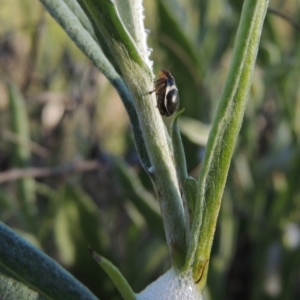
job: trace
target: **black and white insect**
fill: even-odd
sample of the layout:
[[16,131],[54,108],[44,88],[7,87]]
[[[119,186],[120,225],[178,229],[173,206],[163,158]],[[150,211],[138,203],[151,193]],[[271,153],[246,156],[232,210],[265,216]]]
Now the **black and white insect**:
[[168,117],[172,115],[177,109],[179,105],[179,101],[178,90],[176,86],[175,79],[168,70],[164,69],[159,72],[159,79],[154,82],[154,90],[149,92],[149,94],[156,93],[157,102],[157,106],[161,115]]

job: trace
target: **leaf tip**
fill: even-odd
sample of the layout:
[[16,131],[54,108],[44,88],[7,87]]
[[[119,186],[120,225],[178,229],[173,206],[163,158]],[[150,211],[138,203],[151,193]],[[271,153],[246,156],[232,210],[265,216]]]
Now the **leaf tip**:
[[92,249],[90,245],[86,246],[88,247],[88,249],[90,252],[93,258],[96,262],[101,263],[101,256]]

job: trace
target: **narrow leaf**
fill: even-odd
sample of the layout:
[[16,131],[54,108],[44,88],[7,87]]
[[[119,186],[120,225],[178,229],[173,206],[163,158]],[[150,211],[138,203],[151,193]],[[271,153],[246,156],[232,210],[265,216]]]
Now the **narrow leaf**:
[[150,52],[147,46],[147,41],[146,43],[147,37],[146,32],[144,26],[144,15],[143,0],[117,0],[116,2],[118,9],[118,11],[126,28],[135,42],[136,45],[143,58],[148,64],[151,68],[152,62],[149,61],[148,57]]
[[119,57],[128,57],[142,67],[144,62],[133,39],[127,30],[120,17],[115,4],[114,1],[100,0],[101,1],[91,0],[80,0],[79,2],[91,19],[99,42],[105,54],[117,71],[124,75],[123,73],[124,69],[119,65],[120,61]]
[[186,161],[184,150],[181,137],[180,130],[178,125],[178,121],[180,116],[184,111],[184,109],[182,109],[182,110],[178,112],[172,121],[172,122],[170,126],[170,134],[173,146],[173,150],[176,169],[178,179],[181,187],[188,176]]
[[85,287],[70,274],[66,271],[57,263],[39,250],[35,248],[8,227],[2,223],[0,223],[0,267],[10,273],[21,282],[47,299],[60,300],[76,300],[85,299],[96,300],[97,298]]
[[199,185],[194,222],[192,230],[193,239],[190,245],[187,260],[187,264],[193,266],[194,274],[194,279],[201,289],[205,285],[211,248],[222,196],[232,155],[234,150],[235,143],[241,126],[251,84],[253,71],[257,54],[263,24],[268,4],[268,0],[245,0],[240,23],[236,39],[235,48],[229,74],[223,92],[219,106],[208,141],[205,157],[199,179]]
[[52,16],[60,25],[83,53],[94,63],[98,70],[104,74],[110,82],[116,89],[119,94],[128,113],[136,143],[139,156],[145,169],[149,168],[151,165],[148,157],[146,148],[139,125],[139,123],[135,108],[133,104],[132,96],[124,82],[103,53],[99,45],[82,25],[74,14],[66,4],[61,0],[39,0],[41,2]]
[[[13,146],[14,159],[17,167],[22,168],[29,166],[31,157],[30,146],[30,142],[29,123],[27,109],[25,101],[21,94],[13,83],[9,83],[7,87],[8,88],[10,108],[11,118],[11,124],[12,130],[16,137],[17,141]],[[35,181],[31,178],[23,178],[18,181],[18,197],[20,200],[21,211],[23,215],[24,223],[26,229],[32,232],[35,230],[34,221],[34,216],[36,215],[35,198]]]
[[186,213],[188,224],[188,228],[187,232],[188,234],[188,238],[190,238],[190,230],[191,230],[194,218],[195,212],[197,189],[198,189],[197,180],[190,176],[184,181],[182,188],[183,190],[184,199],[186,207]]
[[172,140],[174,157],[176,170],[179,183],[183,197],[185,208],[185,212],[187,223],[186,229],[188,238],[189,238],[193,220],[195,205],[195,200],[197,188],[197,184],[196,180],[188,175],[185,155],[181,137],[181,135],[178,123],[180,115],[184,112],[184,108],[178,112],[172,121],[170,128],[170,135]]
[[84,28],[88,31],[91,36],[96,42],[96,35],[95,35],[93,27],[90,21],[85,13],[80,6],[76,0],[63,0],[69,8],[78,19]]
[[0,270],[0,299],[9,300],[21,300],[25,299],[30,300],[41,300],[46,298],[39,296],[40,295],[36,292],[30,289],[25,285],[19,282],[13,278],[1,273],[1,267]]
[[137,298],[136,297],[133,291],[127,281],[116,266],[111,263],[110,261],[96,253],[94,250],[90,249],[91,252],[93,257],[108,275],[110,277],[114,284],[117,288],[124,299],[125,300],[134,300]]

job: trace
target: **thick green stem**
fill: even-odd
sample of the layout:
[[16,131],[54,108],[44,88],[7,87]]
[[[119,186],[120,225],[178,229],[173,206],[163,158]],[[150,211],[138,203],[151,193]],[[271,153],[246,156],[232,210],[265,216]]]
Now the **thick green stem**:
[[98,1],[92,0],[80,0],[80,2],[86,12],[93,20],[96,34],[101,45],[105,45],[104,52],[118,71],[122,74],[123,79],[133,96],[134,105],[138,116],[139,124],[151,164],[151,168],[145,171],[151,174],[160,203],[167,240],[171,253],[174,265],[179,268],[183,266],[187,248],[185,230],[185,220],[184,211],[177,179],[169,138],[164,124],[156,106],[156,99],[154,93],[149,96],[149,91],[153,90],[153,78],[152,73],[142,55],[139,51],[133,39],[124,26],[112,1],[102,0]]

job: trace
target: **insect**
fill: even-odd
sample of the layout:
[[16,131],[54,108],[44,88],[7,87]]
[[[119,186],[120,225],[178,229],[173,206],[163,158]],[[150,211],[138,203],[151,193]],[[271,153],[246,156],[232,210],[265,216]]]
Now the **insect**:
[[149,94],[156,93],[157,102],[157,106],[161,115],[168,117],[172,115],[177,109],[179,105],[179,101],[178,90],[176,86],[175,79],[168,70],[162,69],[159,73],[159,79],[154,82],[154,90],[149,92]]

